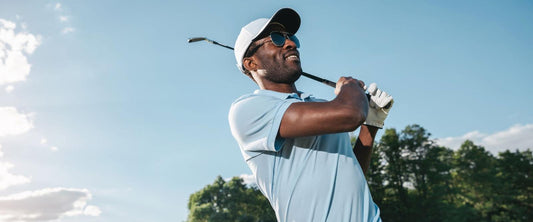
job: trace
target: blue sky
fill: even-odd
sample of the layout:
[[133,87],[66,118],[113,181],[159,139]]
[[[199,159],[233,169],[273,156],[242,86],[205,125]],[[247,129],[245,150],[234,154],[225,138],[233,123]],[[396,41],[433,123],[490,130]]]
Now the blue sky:
[[[424,126],[440,144],[455,148],[465,139],[470,139],[496,153],[504,149],[525,149],[533,144],[533,117],[530,84],[533,80],[533,3],[526,1],[344,1],[335,3],[320,1],[112,1],[93,0],[49,1],[16,1],[0,0],[0,216],[0,221],[8,221],[34,214],[67,221],[182,221],[186,219],[188,196],[220,176],[227,178],[250,173],[229,130],[227,115],[231,101],[257,88],[254,83],[237,70],[232,51],[205,43],[186,44],[188,37],[204,36],[232,46],[241,27],[256,18],[269,17],[279,8],[290,7],[298,11],[303,21],[298,34],[301,44],[300,52],[304,71],[335,81],[341,76],[351,75],[368,83],[375,82],[394,97],[396,102],[384,126],[400,129],[415,123]],[[298,89],[326,99],[334,98],[333,89],[302,77],[297,83]]]

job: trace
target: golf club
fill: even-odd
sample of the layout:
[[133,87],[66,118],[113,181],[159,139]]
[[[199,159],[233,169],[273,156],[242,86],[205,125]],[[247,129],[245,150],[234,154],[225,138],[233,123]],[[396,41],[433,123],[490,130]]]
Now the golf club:
[[[189,38],[187,42],[190,43],[198,42],[200,41],[204,41],[227,48],[228,49],[234,50],[234,48],[217,42],[213,40],[211,40],[205,37],[192,37],[194,38]],[[302,72],[302,75],[309,78],[335,88],[336,87],[336,83],[326,79],[321,78],[311,74],[304,72]],[[383,108],[389,108],[391,104],[389,103]],[[370,100],[370,96],[368,93],[367,95]],[[366,86],[364,88],[366,91]]]
[[[218,45],[229,49],[234,50],[234,48],[217,42],[204,37],[194,37],[188,39],[188,43],[198,42],[200,41],[204,41],[208,42],[212,44]],[[321,78],[305,72],[302,72],[302,75],[309,78],[335,88],[336,84],[336,83],[326,79]]]
[[204,37],[193,37],[195,38],[190,38],[188,39],[188,43],[191,43],[201,41],[206,41],[210,43],[224,47],[229,49],[234,50],[234,48],[226,45],[221,44],[217,42]]

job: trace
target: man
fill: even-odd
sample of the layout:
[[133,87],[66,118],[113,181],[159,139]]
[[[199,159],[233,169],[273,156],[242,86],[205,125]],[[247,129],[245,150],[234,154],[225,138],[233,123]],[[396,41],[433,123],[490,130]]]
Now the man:
[[[295,35],[300,25],[300,17],[294,10],[286,8],[278,11],[269,19],[264,18],[258,19],[243,27],[235,43],[235,54],[238,68],[253,80],[260,87],[254,93],[242,96],[233,103],[230,109],[229,118],[231,130],[241,149],[242,155],[255,176],[258,187],[268,199],[275,211],[278,221],[304,222],[311,221],[381,221],[378,208],[373,202],[364,175],[369,166],[371,149],[377,129],[382,127],[389,110],[382,108],[387,103],[392,102],[392,97],[377,89],[374,84],[369,89],[371,94],[370,105],[363,88],[364,82],[350,77],[341,77],[335,87],[336,98],[331,101],[320,100],[297,90],[294,83],[300,76],[302,71],[298,49],[299,42]],[[360,135],[352,151],[348,132],[353,131],[360,127]]]

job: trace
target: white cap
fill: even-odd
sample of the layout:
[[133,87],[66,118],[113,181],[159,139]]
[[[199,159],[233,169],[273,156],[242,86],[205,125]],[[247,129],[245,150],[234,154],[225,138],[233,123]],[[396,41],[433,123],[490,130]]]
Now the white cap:
[[248,24],[242,28],[240,33],[235,43],[234,50],[235,57],[237,62],[237,66],[241,72],[244,72],[242,61],[247,50],[250,45],[257,37],[261,35],[264,30],[269,24],[274,23],[278,23],[285,27],[285,31],[290,33],[295,34],[299,28],[300,24],[300,18],[296,11],[292,9],[288,8],[284,8],[279,10],[269,19],[265,18],[261,18],[253,21]]

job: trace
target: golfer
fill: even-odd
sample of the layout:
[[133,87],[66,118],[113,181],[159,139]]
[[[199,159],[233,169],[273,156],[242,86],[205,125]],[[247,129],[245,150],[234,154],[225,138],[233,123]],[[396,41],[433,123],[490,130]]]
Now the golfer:
[[[348,221],[381,221],[379,207],[373,202],[364,174],[369,166],[371,150],[376,132],[382,127],[389,109],[380,108],[393,101],[392,97],[379,89],[373,84],[368,88],[371,98],[367,99],[363,82],[351,77],[341,77],[336,84],[335,92],[336,96],[333,100],[327,101],[315,98],[309,94],[297,90],[294,83],[300,77],[302,70],[298,49],[300,45],[295,35],[300,25],[300,17],[294,10],[285,8],[276,12],[270,19],[262,18],[255,20],[243,27],[235,43],[235,54],[238,68],[258,85],[259,89],[236,100],[231,106],[229,114],[229,121],[232,133],[239,145],[244,158],[254,175],[259,188],[269,201],[275,211],[278,221],[302,222],[317,221],[343,222]],[[355,147],[351,147],[349,133],[360,127],[360,133]]]

